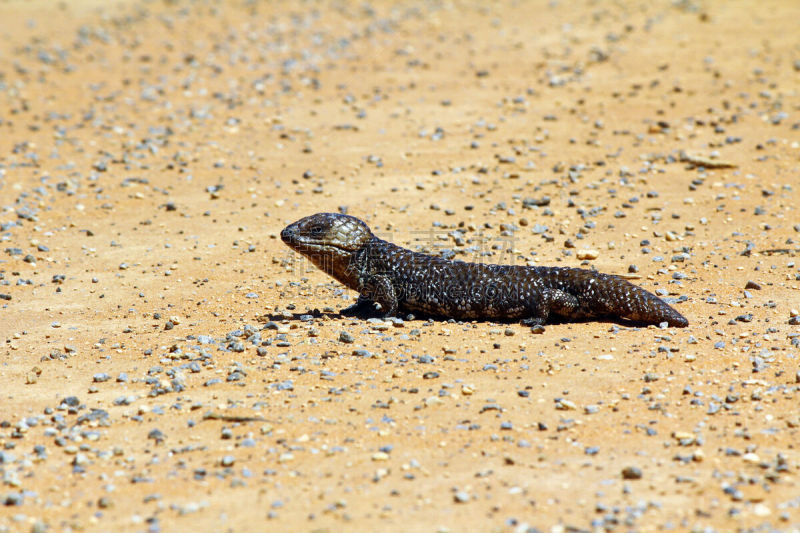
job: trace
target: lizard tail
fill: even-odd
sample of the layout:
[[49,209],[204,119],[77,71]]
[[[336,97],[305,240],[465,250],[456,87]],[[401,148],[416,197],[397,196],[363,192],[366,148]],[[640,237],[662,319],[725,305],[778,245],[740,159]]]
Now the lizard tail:
[[570,279],[574,296],[578,299],[581,310],[587,317],[600,316],[615,316],[633,321],[651,324],[658,324],[665,322],[674,327],[686,327],[690,323],[683,315],[652,293],[617,276],[595,272],[590,270],[574,268],[565,273]]

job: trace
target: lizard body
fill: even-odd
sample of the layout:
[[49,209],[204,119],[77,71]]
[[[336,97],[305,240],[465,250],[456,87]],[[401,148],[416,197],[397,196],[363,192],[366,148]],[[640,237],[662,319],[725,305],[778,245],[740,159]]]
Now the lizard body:
[[655,295],[619,277],[579,268],[483,264],[449,260],[408,250],[376,237],[364,222],[352,216],[329,213],[319,213],[304,218],[286,227],[280,234],[283,242],[312,261],[316,266],[348,287],[361,293],[354,309],[364,308],[374,302],[380,304],[383,315],[392,316],[403,310],[456,319],[522,319],[533,324],[545,324],[552,315],[564,320],[580,320],[596,318],[620,318],[640,323],[657,324],[664,322],[671,326],[684,327],[689,324],[687,319]]

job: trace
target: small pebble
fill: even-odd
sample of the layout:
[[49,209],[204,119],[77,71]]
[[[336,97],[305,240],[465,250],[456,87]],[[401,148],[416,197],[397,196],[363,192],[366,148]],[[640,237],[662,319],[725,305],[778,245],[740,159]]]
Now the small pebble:
[[626,466],[621,472],[622,478],[628,480],[637,480],[642,478],[643,474],[640,468],[632,466]]
[[470,496],[467,492],[463,491],[457,491],[454,495],[454,502],[457,503],[465,503],[469,502],[470,498]]
[[599,250],[591,249],[583,249],[577,251],[576,254],[577,259],[582,260],[593,260],[598,258],[600,254]]

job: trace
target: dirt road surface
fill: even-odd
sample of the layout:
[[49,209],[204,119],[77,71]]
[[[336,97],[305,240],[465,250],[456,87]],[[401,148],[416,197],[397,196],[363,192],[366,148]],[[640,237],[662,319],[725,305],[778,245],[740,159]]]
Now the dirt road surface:
[[[800,526],[800,263],[800,57],[797,2],[279,2],[59,2],[5,0],[0,9],[0,531],[704,531],[797,531]],[[623,275],[669,301],[691,321],[688,329],[639,327],[612,321],[552,324],[540,335],[517,323],[352,319],[338,313],[356,297],[294,254],[277,237],[285,224],[317,211],[344,211],[364,219],[382,236],[404,246],[462,260],[518,264],[577,266]]]

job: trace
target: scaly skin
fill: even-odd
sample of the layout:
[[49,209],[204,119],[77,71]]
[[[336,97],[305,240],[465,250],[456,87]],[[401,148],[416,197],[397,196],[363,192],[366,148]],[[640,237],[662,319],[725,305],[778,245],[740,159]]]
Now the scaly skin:
[[385,316],[393,316],[401,310],[457,319],[525,319],[527,323],[544,324],[552,315],[566,321],[596,318],[618,318],[646,324],[666,324],[682,328],[688,325],[687,319],[655,295],[616,276],[578,268],[499,265],[451,261],[405,249],[375,237],[364,222],[352,216],[328,213],[319,213],[304,218],[286,227],[280,234],[284,243],[311,260],[316,266],[348,287],[361,293],[355,310],[378,302]]

